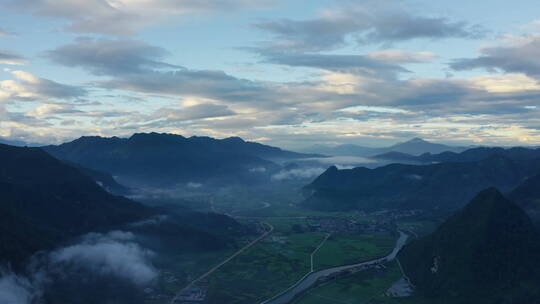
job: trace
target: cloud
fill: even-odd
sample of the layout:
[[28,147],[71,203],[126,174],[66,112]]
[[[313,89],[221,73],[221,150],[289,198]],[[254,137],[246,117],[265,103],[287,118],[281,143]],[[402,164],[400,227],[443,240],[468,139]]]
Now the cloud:
[[166,118],[167,120],[182,121],[200,119],[220,117],[235,115],[235,112],[231,111],[226,105],[222,105],[209,103],[204,103],[206,104],[202,104],[184,107],[181,109],[163,108],[157,111],[154,115],[161,118]]
[[481,36],[482,32],[477,26],[471,26],[464,22],[458,21],[453,21],[440,17],[426,17],[415,14],[410,10],[405,8],[403,1],[379,0],[373,0],[360,3],[351,1],[343,2],[331,9],[323,10],[318,17],[302,21],[287,19],[273,21],[259,22],[253,26],[273,34],[276,40],[266,44],[268,48],[302,51],[319,51],[332,49],[345,46],[350,39],[355,40],[360,44],[389,43],[420,38],[436,39],[449,38],[475,38]]
[[158,68],[181,68],[161,61],[159,60],[167,54],[164,49],[146,44],[140,41],[125,39],[101,39],[79,38],[73,43],[64,45],[46,53],[46,56],[55,63],[65,66],[72,67],[79,67],[87,69],[92,73],[98,75],[115,75],[144,73],[147,69]]
[[134,234],[118,231],[114,231],[105,235],[101,234],[90,234],[85,237],[81,243],[63,248],[55,251],[50,254],[50,259],[51,263],[59,265],[75,265],[86,269],[101,275],[113,275],[133,282],[139,285],[147,284],[157,277],[157,271],[148,261],[152,254],[151,252],[142,248],[133,242]]
[[31,283],[27,278],[19,276],[9,271],[2,271],[0,274],[0,302],[6,304],[31,304],[36,297],[35,291]]
[[188,97],[195,96],[218,100],[239,102],[244,101],[255,101],[268,99],[267,90],[265,86],[260,83],[244,79],[240,79],[227,74],[222,71],[204,70],[193,70],[183,69],[180,70],[165,72],[149,70],[140,74],[126,75],[101,83],[106,87],[141,92],[174,95]]
[[242,101],[251,101],[264,98],[265,87],[259,83],[243,79],[236,78],[221,71],[211,70],[193,70],[163,62],[161,58],[167,53],[163,49],[148,45],[140,41],[120,39],[96,39],[82,38],[72,43],[47,52],[47,57],[57,64],[70,67],[81,67],[96,75],[109,76],[113,79],[100,82],[104,87],[143,92],[187,96],[199,96],[217,100]]
[[281,180],[302,179],[308,179],[315,178],[321,174],[326,170],[323,168],[301,168],[297,169],[283,170],[271,176],[272,180],[281,181]]
[[17,54],[17,53],[6,50],[0,50],[0,64],[13,65],[23,65],[27,63],[27,60],[21,55]]
[[4,69],[4,71],[14,76],[15,80],[4,80],[0,81],[0,101],[13,100],[31,100],[52,98],[65,99],[70,99],[80,97],[85,95],[86,91],[79,87],[61,84],[50,80],[38,77],[25,71],[17,70]]
[[319,158],[305,159],[308,160],[312,160],[330,166],[330,165],[341,166],[349,166],[353,165],[356,166],[365,165],[378,162],[377,161],[369,158],[352,156],[334,156],[330,157]]
[[193,188],[195,189],[200,188],[204,185],[203,184],[194,182],[189,182],[185,185],[189,188]]
[[83,237],[79,243],[49,252],[36,254],[27,267],[26,276],[3,270],[0,274],[0,302],[7,304],[25,304],[40,303],[46,298],[52,302],[58,301],[59,294],[62,302],[80,303],[74,299],[82,299],[91,302],[97,295],[101,303],[142,303],[140,288],[149,285],[158,275],[157,271],[150,262],[153,253],[141,247],[134,242],[134,236],[131,232],[115,231],[104,234],[100,233],[91,233]]
[[264,167],[253,167],[255,168],[251,168],[250,167],[249,172],[254,173],[264,173],[268,170]]
[[14,33],[10,31],[8,31],[2,28],[0,28],[0,37],[11,37],[15,36],[15,33]]
[[59,0],[52,1],[45,0],[8,0],[7,6],[19,10],[41,16],[63,19],[69,22],[65,29],[72,32],[85,33],[94,33],[120,35],[134,34],[141,29],[159,23],[177,20],[181,17],[187,19],[189,15],[200,14],[229,12],[244,9],[255,9],[266,8],[274,2],[270,0],[139,0]]
[[529,35],[531,36],[508,37],[502,46],[487,47],[480,49],[481,56],[474,58],[465,58],[454,60],[450,65],[452,69],[460,71],[481,68],[486,69],[489,71],[493,71],[497,70],[509,73],[521,73],[540,80],[540,59],[538,55],[540,51],[540,35]]
[[319,54],[313,54],[290,52],[280,52],[263,50],[259,50],[258,53],[263,56],[265,62],[270,63],[290,66],[295,67],[305,67],[314,68],[337,72],[346,73],[374,74],[391,75],[400,72],[409,72],[408,70],[400,66],[380,60],[371,56],[359,55],[341,55]]
[[437,58],[437,55],[431,52],[416,52],[401,50],[383,50],[379,51],[376,51],[369,53],[368,57],[379,61],[388,62],[399,64],[408,63],[428,63]]
[[66,104],[42,104],[26,115],[37,117],[47,116],[59,114],[64,114],[83,113],[82,111],[75,109],[74,105]]

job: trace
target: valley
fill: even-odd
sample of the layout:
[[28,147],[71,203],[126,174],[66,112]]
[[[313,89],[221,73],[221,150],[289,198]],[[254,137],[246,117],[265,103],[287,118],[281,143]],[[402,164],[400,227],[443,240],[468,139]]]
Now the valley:
[[[43,298],[52,303],[72,298],[80,289],[87,291],[89,299],[100,297],[90,290],[100,287],[103,299],[119,299],[138,304],[275,304],[354,303],[359,300],[368,303],[467,303],[468,299],[495,301],[500,297],[535,298],[537,294],[526,286],[511,285],[508,276],[534,285],[540,274],[527,275],[525,269],[535,268],[526,261],[535,260],[540,251],[538,232],[538,160],[534,149],[478,150],[461,152],[460,156],[474,154],[477,159],[417,165],[397,164],[339,169],[333,165],[315,177],[297,176],[281,180],[284,172],[312,172],[317,163],[301,161],[312,157],[235,139],[187,138],[162,134],[140,134],[127,139],[84,138],[64,145],[45,147],[60,153],[67,148],[67,160],[55,158],[40,148],[25,148],[0,145],[4,163],[0,176],[0,190],[4,192],[2,238],[18,239],[36,247],[16,248],[4,242],[4,260],[19,261],[12,276],[21,276],[33,288],[42,292],[37,299]],[[238,151],[215,161],[214,165],[247,155],[247,167],[214,172],[200,180],[187,179],[189,171],[178,174],[176,170],[199,170],[193,160],[204,162],[205,157],[223,149]],[[488,278],[504,292],[490,296],[477,292],[460,281],[467,280],[476,287],[483,284],[479,276]],[[155,158],[152,182],[140,185],[145,168],[130,169],[146,157]],[[264,170],[250,168],[250,160],[268,153],[288,158],[284,161],[257,160],[269,166]],[[166,155],[187,149],[209,149],[216,151],[184,159]],[[89,169],[73,162],[81,153],[77,149],[92,150],[104,144],[110,153],[82,153],[84,163],[95,166]],[[124,162],[121,171],[101,171],[101,159]],[[56,220],[56,213],[75,214],[86,226],[74,225],[69,216]],[[141,139],[161,147],[148,153],[140,149]],[[172,160],[176,168],[162,176],[158,174]],[[9,231],[9,225],[20,220],[16,236]],[[511,264],[514,270],[494,267],[497,263]],[[29,237],[27,231],[38,231],[38,242]],[[175,182],[153,183],[167,177],[173,178]],[[32,167],[44,168],[35,174]],[[25,254],[16,259],[16,250]]]
[[[188,274],[192,281],[177,285],[177,296],[171,301],[171,285],[167,286],[170,295],[160,301],[151,300],[147,303],[275,303],[271,300],[312,273],[345,265],[353,265],[382,257],[391,252],[398,237],[398,226],[420,233],[421,229],[430,226],[425,221],[414,222],[417,217],[416,212],[404,211],[392,211],[371,213],[357,212],[323,212],[304,209],[291,199],[298,195],[300,185],[290,185],[263,191],[249,192],[236,196],[246,200],[241,202],[230,203],[233,199],[227,191],[215,195],[197,198],[209,211],[227,213],[241,223],[257,227],[257,234],[248,239],[237,239],[238,244],[246,244],[241,250],[215,253],[222,256],[223,262],[212,262],[202,256],[200,260],[209,263],[205,266],[208,271],[201,276],[201,271]],[[371,267],[355,266],[363,272],[372,272]],[[320,289],[310,286],[308,291]],[[182,271],[178,276],[187,274]],[[295,302],[300,296],[294,296]],[[206,199],[208,203],[202,203]]]

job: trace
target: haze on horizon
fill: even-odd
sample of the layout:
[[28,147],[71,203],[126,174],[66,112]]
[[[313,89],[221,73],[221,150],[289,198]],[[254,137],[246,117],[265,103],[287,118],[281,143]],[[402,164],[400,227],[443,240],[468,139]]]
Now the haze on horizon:
[[496,145],[538,145],[540,141],[540,60],[540,21],[536,13],[537,3],[531,0],[515,2],[501,1],[474,1],[381,0],[345,1],[219,0],[213,1],[165,0],[0,0],[0,137],[29,142],[58,143],[84,135],[127,136],[137,132],[162,132],[223,138],[232,136],[293,149],[316,144],[351,143],[372,146],[385,146],[417,137],[442,143]]

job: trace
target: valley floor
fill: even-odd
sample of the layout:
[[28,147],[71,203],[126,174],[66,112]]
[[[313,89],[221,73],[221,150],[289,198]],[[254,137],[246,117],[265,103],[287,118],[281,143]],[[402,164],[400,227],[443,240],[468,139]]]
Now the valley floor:
[[[173,280],[165,278],[161,285],[165,292],[162,298],[157,298],[147,303],[192,303],[178,300],[171,301],[172,295],[184,289],[197,303],[216,304],[247,304],[260,303],[284,291],[310,272],[337,266],[352,264],[374,259],[383,256],[393,249],[396,238],[396,225],[413,233],[423,234],[432,229],[432,223],[428,221],[414,221],[408,218],[402,220],[399,213],[368,214],[352,212],[316,212],[299,208],[289,200],[263,198],[259,201],[250,201],[249,208],[237,209],[239,205],[232,205],[225,199],[212,198],[209,207],[213,211],[220,211],[234,216],[237,220],[253,225],[262,223],[274,229],[257,242],[230,258],[237,251],[227,250],[213,253],[209,256],[201,255],[180,256],[164,274],[176,278],[187,278]],[[402,276],[396,263],[393,262],[383,266],[358,272],[352,275],[341,276],[314,288],[295,300],[295,304],[322,303],[351,303],[353,299],[368,303],[389,303],[393,302],[386,294],[387,289]],[[188,284],[210,269],[213,271],[194,285]],[[238,239],[238,243],[244,246],[253,241],[253,239]],[[189,291],[186,286],[192,287]]]

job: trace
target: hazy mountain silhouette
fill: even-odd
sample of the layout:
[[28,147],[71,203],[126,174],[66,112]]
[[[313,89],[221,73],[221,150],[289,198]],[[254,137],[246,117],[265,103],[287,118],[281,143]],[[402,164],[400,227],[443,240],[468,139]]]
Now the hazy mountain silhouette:
[[56,146],[47,146],[43,148],[57,158],[70,161],[85,167],[108,172],[114,175],[139,183],[158,185],[185,183],[190,182],[231,183],[238,182],[249,183],[267,180],[269,176],[260,172],[273,172],[279,168],[272,160],[281,159],[291,159],[315,156],[287,151],[253,142],[247,142],[237,137],[233,137],[220,140],[208,137],[194,137],[186,138],[180,135],[151,133],[139,133],[127,138],[82,137],[74,141]]
[[480,147],[469,149],[459,153],[448,151],[439,154],[426,153],[418,156],[407,154],[403,154],[389,153],[376,155],[374,158],[398,161],[403,161],[419,163],[429,163],[452,162],[466,162],[479,161],[494,156],[500,156],[515,160],[529,160],[537,158],[540,158],[540,148],[535,148],[515,147],[511,148],[491,147]]
[[329,155],[348,156],[360,156],[367,157],[392,152],[396,152],[409,154],[417,156],[426,153],[440,153],[446,151],[460,152],[467,148],[462,147],[458,147],[429,142],[420,138],[413,138],[413,139],[387,147],[382,147],[378,148],[359,146],[360,145],[347,144],[334,146],[324,145],[315,145],[304,149],[303,151],[315,153],[320,153]]

